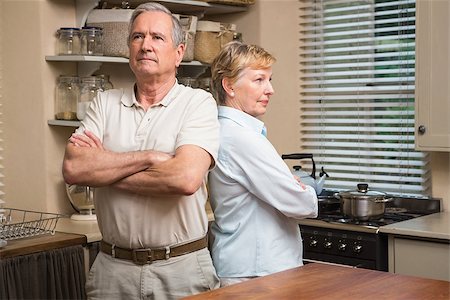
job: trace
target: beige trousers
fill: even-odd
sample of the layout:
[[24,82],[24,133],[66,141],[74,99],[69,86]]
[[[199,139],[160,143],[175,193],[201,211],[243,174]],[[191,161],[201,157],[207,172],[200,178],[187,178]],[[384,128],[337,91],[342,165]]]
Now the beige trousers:
[[135,265],[133,262],[114,258],[102,252],[99,253],[92,266],[86,282],[86,292],[88,299],[153,299],[157,300],[164,299],[178,299],[190,295],[214,289],[219,287],[220,283],[213,266],[210,254],[207,248],[181,256],[171,258],[167,260],[156,261],[151,264],[145,265]]

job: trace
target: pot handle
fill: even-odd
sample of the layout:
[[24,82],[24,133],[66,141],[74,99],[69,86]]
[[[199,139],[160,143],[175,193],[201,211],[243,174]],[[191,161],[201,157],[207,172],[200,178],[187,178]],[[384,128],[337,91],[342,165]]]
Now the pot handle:
[[371,200],[376,203],[384,203],[389,202],[393,200],[393,198],[384,198],[386,199],[383,199]]

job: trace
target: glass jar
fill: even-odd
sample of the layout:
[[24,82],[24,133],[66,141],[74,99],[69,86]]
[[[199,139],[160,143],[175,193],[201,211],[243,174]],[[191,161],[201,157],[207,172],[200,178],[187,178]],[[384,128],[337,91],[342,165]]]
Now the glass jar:
[[201,78],[197,78],[198,86],[198,88],[204,89],[206,91],[210,92],[211,86],[211,78],[209,77],[203,77]]
[[98,27],[83,27],[81,31],[81,54],[90,55],[103,55],[103,32],[102,28]]
[[179,83],[184,85],[188,87],[196,88],[198,87],[198,83],[196,79],[195,78],[187,77],[182,77],[178,78],[178,80]]
[[109,75],[101,74],[96,76],[101,80],[101,89],[104,91],[111,89],[113,89],[113,85],[110,80],[110,76]]
[[58,30],[57,29],[58,43],[57,51],[58,55],[75,55],[80,54],[80,32],[79,28],[73,28],[63,27]]
[[95,76],[81,77],[81,90],[79,100],[77,104],[77,120],[83,120],[90,105],[92,101],[97,95],[98,92],[101,91],[101,79]]
[[55,105],[55,118],[58,120],[77,120],[77,106],[78,98],[80,93],[79,88],[79,78],[76,76],[72,76],[62,75],[58,78],[58,82],[56,90]]

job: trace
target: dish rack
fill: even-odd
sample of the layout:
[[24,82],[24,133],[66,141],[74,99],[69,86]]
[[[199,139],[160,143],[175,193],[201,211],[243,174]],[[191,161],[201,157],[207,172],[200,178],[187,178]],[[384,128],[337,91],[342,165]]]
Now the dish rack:
[[2,208],[3,214],[0,214],[0,239],[7,240],[11,240],[46,234],[54,235],[56,226],[58,219],[64,215],[58,214],[9,208]]

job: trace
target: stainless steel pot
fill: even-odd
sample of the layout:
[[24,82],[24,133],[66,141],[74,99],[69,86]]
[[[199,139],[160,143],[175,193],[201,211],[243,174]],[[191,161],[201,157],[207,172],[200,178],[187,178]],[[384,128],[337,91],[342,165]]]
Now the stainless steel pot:
[[372,219],[376,219],[380,218],[384,215],[386,202],[392,201],[392,198],[387,196],[385,193],[377,191],[370,191],[367,184],[357,184],[357,191],[349,191],[337,193],[335,195],[340,201],[341,212],[342,212],[344,216],[349,217],[353,219],[365,221]]

